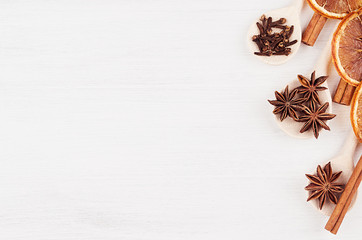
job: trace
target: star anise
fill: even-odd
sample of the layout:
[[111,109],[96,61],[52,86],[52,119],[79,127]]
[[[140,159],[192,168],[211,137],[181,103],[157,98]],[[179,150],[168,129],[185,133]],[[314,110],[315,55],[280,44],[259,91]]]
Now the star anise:
[[310,195],[307,200],[308,201],[315,199],[319,199],[319,208],[322,209],[326,201],[329,201],[335,204],[337,204],[340,195],[344,189],[344,185],[342,184],[335,183],[340,176],[342,171],[335,173],[332,172],[331,164],[330,162],[322,168],[318,164],[317,171],[317,175],[312,175],[306,174],[306,176],[311,182],[307,187],[306,185],[305,190],[310,191]]
[[306,100],[296,97],[296,95],[298,91],[299,90],[295,89],[290,92],[289,91],[288,87],[287,85],[284,91],[280,93],[276,91],[275,90],[275,94],[276,100],[268,100],[270,104],[274,105],[276,107],[273,111],[274,114],[280,114],[280,120],[282,121],[288,116],[292,117],[294,120],[298,119],[298,115],[297,115],[296,111],[301,110],[302,110],[301,102],[302,103]]
[[318,77],[316,80],[315,75],[315,70],[311,75],[311,79],[310,81],[305,77],[301,75],[298,75],[298,79],[300,83],[302,86],[297,87],[298,91],[298,93],[304,96],[302,97],[308,99],[305,101],[308,101],[316,103],[321,104],[318,94],[318,91],[326,90],[328,88],[320,86],[321,85],[325,82],[328,77],[324,76]]
[[329,103],[328,102],[324,104],[318,108],[314,102],[311,102],[310,107],[304,106],[303,110],[304,114],[298,117],[300,118],[296,121],[302,122],[306,122],[305,123],[302,128],[301,127],[300,133],[302,133],[312,128],[315,138],[318,138],[320,129],[323,128],[326,130],[330,130],[330,128],[326,125],[325,121],[332,119],[337,115],[333,114],[330,114],[325,112],[329,105]]

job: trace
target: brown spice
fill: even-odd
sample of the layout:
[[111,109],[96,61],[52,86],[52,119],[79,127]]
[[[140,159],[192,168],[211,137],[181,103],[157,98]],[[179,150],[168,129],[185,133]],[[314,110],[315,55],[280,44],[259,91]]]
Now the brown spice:
[[307,131],[313,131],[315,138],[318,138],[320,130],[322,129],[330,130],[325,121],[333,119],[336,115],[327,113],[326,112],[329,106],[329,102],[322,104],[319,98],[318,92],[328,89],[325,87],[321,86],[326,80],[328,76],[321,76],[316,79],[315,72],[313,72],[310,80],[300,75],[297,76],[301,85],[290,91],[287,86],[284,92],[275,92],[276,100],[268,100],[270,104],[275,106],[273,113],[280,116],[280,120],[282,121],[289,116],[295,121],[300,122],[305,122],[299,133],[303,133]]
[[347,83],[343,78],[341,78],[337,88],[334,95],[333,100],[336,103],[349,106],[353,97],[356,87],[352,85]]
[[301,75],[298,75],[298,79],[301,85],[301,86],[297,88],[299,93],[303,95],[303,97],[307,99],[307,101],[316,103],[317,104],[321,104],[318,94],[318,91],[322,91],[328,89],[325,87],[320,86],[325,82],[328,77],[326,76],[321,76],[317,78],[315,76],[315,71],[311,74],[311,78],[310,80],[305,77]]
[[[294,25],[290,26],[284,25],[286,21],[285,17],[273,22],[272,17],[268,17],[268,19],[265,15],[261,15],[260,22],[257,22],[256,24],[259,30],[259,34],[252,37],[252,41],[256,43],[259,49],[259,52],[254,52],[255,55],[261,56],[284,55],[288,55],[292,52],[290,46],[298,42],[297,40],[289,41],[294,29]],[[272,30],[274,29],[280,29],[279,32]]]
[[308,191],[310,191],[310,195],[307,201],[315,199],[319,199],[319,208],[322,209],[325,203],[329,201],[335,204],[337,204],[340,195],[343,191],[345,186],[336,182],[342,173],[342,171],[333,174],[331,164],[330,162],[325,165],[323,169],[319,164],[317,170],[317,175],[306,174],[306,177],[312,182],[304,188]]
[[305,115],[299,116],[298,122],[305,122],[305,123],[302,128],[301,127],[300,133],[302,133],[310,129],[313,131],[315,138],[318,138],[319,134],[319,132],[322,128],[326,130],[330,130],[330,128],[326,125],[325,121],[333,119],[336,115],[334,114],[330,114],[325,112],[328,107],[329,107],[329,103],[327,102],[318,108],[317,109],[317,105],[313,102],[310,103],[310,108],[306,107],[305,105],[303,110],[304,114]]
[[289,93],[288,85],[283,92],[280,93],[276,91],[275,90],[275,94],[276,100],[268,100],[270,104],[274,105],[275,109],[273,111],[274,114],[280,114],[280,120],[282,121],[288,116],[294,119],[294,120],[298,119],[297,111],[300,111],[302,108],[301,103],[305,101],[305,99],[300,98],[296,97],[296,95],[298,91],[299,90],[295,89],[290,92]]
[[313,46],[323,28],[327,20],[327,18],[323,16],[316,12],[315,12],[307,27],[304,31],[302,35],[302,42],[306,44],[306,45]]
[[362,157],[361,157],[355,167],[350,178],[349,179],[341,196],[330,218],[325,227],[325,229],[329,231],[334,234],[336,234],[346,214],[355,195],[361,182],[362,178]]

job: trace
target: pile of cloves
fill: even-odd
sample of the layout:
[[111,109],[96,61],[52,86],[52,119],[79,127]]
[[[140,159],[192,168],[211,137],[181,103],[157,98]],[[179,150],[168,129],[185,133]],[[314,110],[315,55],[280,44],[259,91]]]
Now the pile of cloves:
[[[290,26],[285,25],[286,21],[285,17],[273,22],[272,17],[268,17],[268,19],[265,15],[261,15],[260,22],[257,22],[256,24],[259,30],[259,34],[252,37],[252,41],[256,43],[259,49],[259,52],[254,52],[255,55],[263,56],[282,55],[289,55],[291,52],[291,48],[289,47],[297,42],[297,40],[289,41],[294,29],[294,25]],[[275,29],[279,29],[279,31],[272,31]]]

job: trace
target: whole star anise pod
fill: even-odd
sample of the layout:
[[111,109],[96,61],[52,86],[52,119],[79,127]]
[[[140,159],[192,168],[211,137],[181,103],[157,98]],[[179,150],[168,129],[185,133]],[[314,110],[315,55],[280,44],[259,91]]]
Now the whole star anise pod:
[[306,176],[311,182],[307,187],[306,185],[305,190],[310,191],[310,195],[307,200],[308,201],[315,199],[319,199],[319,208],[322,209],[326,201],[329,201],[335,204],[337,204],[340,195],[344,189],[344,185],[335,182],[341,176],[342,171],[333,174],[332,169],[330,161],[323,169],[318,164],[317,171],[317,175],[306,174]]
[[315,75],[315,70],[311,75],[311,79],[310,81],[305,77],[301,75],[298,75],[298,79],[301,85],[302,86],[297,87],[298,91],[299,95],[300,94],[308,101],[316,103],[321,104],[318,94],[318,91],[326,90],[328,88],[320,86],[321,85],[325,82],[328,77],[324,76],[318,77],[316,80]]
[[337,115],[333,114],[330,114],[325,112],[329,105],[329,103],[328,102],[324,104],[318,108],[314,102],[311,102],[310,107],[304,106],[303,110],[304,114],[301,116],[299,116],[298,122],[305,122],[305,123],[302,128],[301,127],[300,133],[302,133],[312,128],[315,138],[318,138],[320,129],[323,128],[326,130],[330,130],[330,128],[326,125],[325,121],[332,119]]
[[295,89],[290,92],[289,91],[288,87],[287,85],[284,91],[285,92],[280,93],[276,91],[275,90],[275,94],[276,100],[268,100],[270,104],[274,105],[276,107],[273,111],[274,114],[280,114],[280,120],[282,121],[288,116],[292,117],[294,120],[298,119],[298,116],[296,112],[298,110],[302,110],[303,107],[300,105],[306,100],[301,98],[296,97],[296,95],[298,91],[299,90]]

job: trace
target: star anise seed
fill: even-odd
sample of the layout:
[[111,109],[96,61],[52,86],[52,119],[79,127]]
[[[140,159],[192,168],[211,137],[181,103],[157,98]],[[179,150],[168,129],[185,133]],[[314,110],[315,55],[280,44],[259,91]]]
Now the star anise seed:
[[282,121],[288,116],[289,116],[295,120],[298,119],[298,115],[297,115],[296,111],[301,110],[304,108],[300,105],[306,100],[301,98],[296,97],[298,91],[299,90],[295,89],[290,92],[289,91],[288,87],[287,85],[284,91],[280,93],[276,91],[275,90],[275,94],[276,100],[268,100],[270,104],[274,105],[276,107],[273,111],[274,114],[280,114],[280,120]]
[[318,77],[316,80],[315,75],[315,70],[311,75],[311,79],[310,81],[305,77],[301,75],[298,75],[298,79],[301,85],[300,87],[297,87],[298,91],[298,93],[302,95],[308,101],[316,103],[321,104],[318,94],[318,91],[322,91],[328,89],[325,87],[319,86],[321,85],[325,82],[328,77],[324,76]]
[[330,130],[330,128],[326,125],[325,121],[332,119],[337,115],[333,114],[330,114],[325,112],[329,105],[329,103],[328,102],[324,104],[318,108],[314,102],[311,102],[310,107],[310,108],[306,106],[305,105],[303,110],[304,114],[297,119],[298,122],[305,122],[305,123],[302,128],[301,127],[300,133],[302,133],[310,129],[312,129],[315,137],[316,139],[318,138],[320,129],[323,128],[326,130]]
[[307,200],[308,201],[315,199],[319,199],[319,208],[322,209],[326,201],[329,201],[335,204],[337,204],[340,195],[344,190],[345,185],[337,183],[335,183],[342,173],[342,171],[333,174],[331,164],[330,162],[323,167],[323,170],[319,164],[317,170],[317,175],[306,174],[306,176],[311,182],[307,187],[306,185],[305,190],[310,191],[310,195]]

